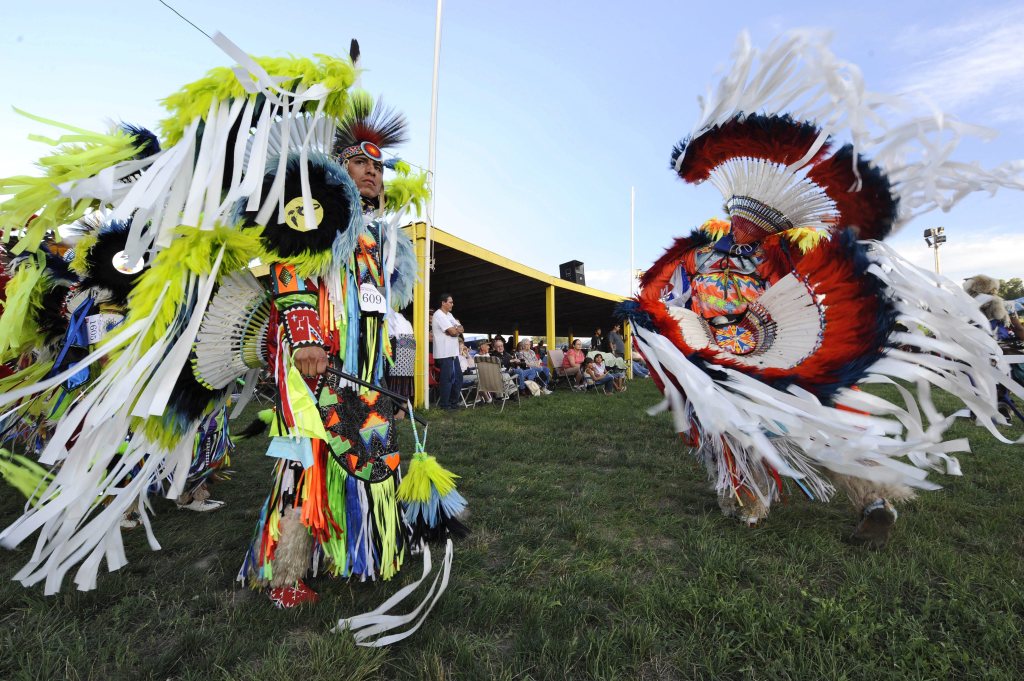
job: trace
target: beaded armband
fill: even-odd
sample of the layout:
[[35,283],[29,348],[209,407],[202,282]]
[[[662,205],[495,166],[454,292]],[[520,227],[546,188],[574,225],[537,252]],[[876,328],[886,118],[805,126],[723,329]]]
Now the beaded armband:
[[270,269],[275,304],[288,346],[293,349],[311,346],[327,347],[321,331],[317,305],[318,301],[317,291],[310,289],[304,279],[297,276],[293,267],[286,264],[274,264]]

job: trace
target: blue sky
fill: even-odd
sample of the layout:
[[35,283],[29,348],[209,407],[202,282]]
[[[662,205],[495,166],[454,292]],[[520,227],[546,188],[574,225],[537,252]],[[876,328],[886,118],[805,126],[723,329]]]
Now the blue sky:
[[[959,118],[996,129],[996,141],[963,143],[958,157],[990,165],[1024,156],[1024,6],[1014,2],[899,2],[848,4],[809,3],[563,2],[446,0],[440,78],[435,224],[444,230],[554,275],[560,262],[575,259],[585,262],[588,284],[619,293],[628,292],[630,186],[637,188],[635,266],[645,268],[677,237],[719,211],[720,198],[714,188],[686,186],[667,169],[672,145],[690,131],[699,112],[695,98],[716,81],[715,73],[727,65],[738,32],[749,29],[755,44],[763,46],[785,29],[810,27],[832,30],[834,52],[862,68],[868,87],[881,92],[919,91]],[[6,81],[0,105],[0,175],[28,173],[45,148],[26,139],[28,133],[54,134],[52,130],[14,114],[11,106],[87,128],[102,129],[110,118],[153,126],[162,116],[158,100],[228,59],[210,42],[156,1],[83,3],[58,1],[6,6],[0,33],[0,65]],[[252,55],[346,53],[350,37],[360,39],[365,65],[364,86],[407,114],[412,141],[399,151],[411,162],[427,166],[435,6],[432,1],[318,2],[208,2],[176,0],[170,3],[208,32],[220,30]],[[971,196],[947,214],[929,214],[910,223],[891,241],[906,257],[930,269],[932,260],[921,236],[923,228],[944,225],[950,240],[942,251],[943,273],[956,280],[982,271],[999,277],[1024,276],[1024,193],[1000,192],[996,197]]]

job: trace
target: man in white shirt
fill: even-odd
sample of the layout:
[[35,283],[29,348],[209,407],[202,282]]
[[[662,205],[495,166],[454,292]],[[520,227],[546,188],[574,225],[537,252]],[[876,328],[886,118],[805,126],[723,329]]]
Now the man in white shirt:
[[461,408],[462,373],[458,359],[459,352],[458,335],[463,332],[463,327],[451,313],[454,304],[451,294],[443,293],[439,298],[439,306],[432,317],[433,355],[435,364],[440,368],[438,405],[443,409],[452,410]]

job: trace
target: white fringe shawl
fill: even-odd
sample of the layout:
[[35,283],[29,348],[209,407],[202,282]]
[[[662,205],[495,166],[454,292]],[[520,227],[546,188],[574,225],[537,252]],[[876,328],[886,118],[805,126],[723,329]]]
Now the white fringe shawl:
[[[266,101],[251,135],[238,134],[232,145],[227,144],[229,132],[240,116],[251,121],[257,99],[253,96],[227,101],[213,101],[205,117],[198,117],[187,126],[179,142],[141,161],[125,161],[89,179],[60,187],[67,196],[77,199],[94,198],[114,204],[114,220],[133,219],[125,252],[132,263],[147,253],[152,257],[173,240],[173,230],[182,225],[211,229],[216,225],[228,224],[237,202],[245,198],[247,210],[258,211],[257,222],[265,225],[275,208],[283,204],[284,168],[291,153],[300,156],[303,197],[307,214],[312,214],[312,200],[308,179],[307,161],[310,151],[324,144],[323,137],[334,125],[324,120],[321,112],[331,91],[321,83],[293,92],[281,89],[276,79],[224,35],[216,33],[212,41],[239,64],[235,68],[239,81],[250,95],[262,94]],[[278,180],[264,197],[263,180],[272,163],[278,164]],[[142,169],[142,175],[129,186],[112,186],[113,181]],[[233,160],[231,177],[224,176],[227,158]],[[302,111],[308,103],[316,103],[316,110],[308,114]],[[291,127],[297,121],[299,134],[293,134]],[[305,125],[312,119],[317,125]]]
[[[0,395],[0,406],[49,388],[128,342],[126,349],[107,366],[58,423],[39,459],[45,465],[61,464],[37,503],[0,533],[0,545],[13,549],[38,530],[39,536],[31,559],[14,577],[28,587],[44,580],[46,595],[57,593],[68,570],[81,563],[74,580],[80,590],[95,589],[99,565],[105,557],[110,571],[127,564],[118,525],[125,512],[138,510],[152,550],[160,550],[147,518],[149,484],[169,480],[166,496],[174,499],[182,493],[192,459],[194,438],[202,418],[186,425],[184,434],[168,449],[146,437],[144,427],[132,431],[137,419],[163,415],[178,375],[185,366],[215,284],[224,252],[221,248],[208,275],[188,275],[188,290],[174,320],[159,339],[146,346],[143,342],[164,302],[162,293],[148,318],[114,332],[111,338],[79,364],[45,381]],[[64,445],[75,438],[69,449]]]

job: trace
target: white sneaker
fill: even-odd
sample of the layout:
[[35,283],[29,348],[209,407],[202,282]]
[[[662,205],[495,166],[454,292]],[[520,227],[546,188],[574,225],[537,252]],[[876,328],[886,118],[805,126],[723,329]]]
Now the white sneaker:
[[549,395],[553,393],[554,392],[546,388],[542,388],[541,392],[545,395]]
[[207,512],[217,510],[226,505],[226,502],[212,499],[208,499],[204,500],[194,500],[190,503],[184,505],[178,504],[178,510],[189,510],[197,512]]

